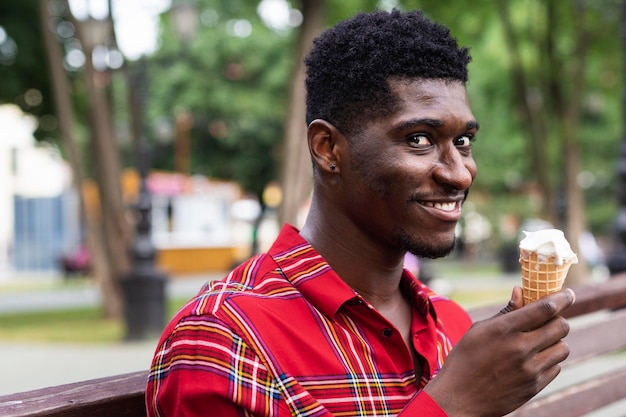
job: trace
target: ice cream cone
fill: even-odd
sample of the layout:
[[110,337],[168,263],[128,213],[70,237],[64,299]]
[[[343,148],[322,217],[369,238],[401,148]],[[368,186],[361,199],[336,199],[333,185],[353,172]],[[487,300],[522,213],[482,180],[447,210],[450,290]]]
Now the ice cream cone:
[[558,291],[562,288],[565,278],[573,260],[562,260],[558,261],[556,257],[547,257],[539,255],[535,252],[520,249],[520,261],[522,269],[522,285],[524,306],[547,295]]

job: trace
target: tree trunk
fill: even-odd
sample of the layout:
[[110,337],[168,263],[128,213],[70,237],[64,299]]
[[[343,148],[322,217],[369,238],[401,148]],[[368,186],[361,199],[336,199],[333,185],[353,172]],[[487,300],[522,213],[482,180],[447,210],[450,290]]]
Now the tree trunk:
[[547,220],[553,220],[550,205],[552,193],[548,173],[547,144],[549,140],[546,125],[543,114],[543,105],[538,98],[538,94],[529,87],[522,62],[520,49],[518,45],[518,40],[511,21],[508,8],[511,3],[500,0],[497,4],[498,13],[502,24],[511,60],[512,79],[515,93],[514,97],[516,101],[514,105],[520,110],[522,125],[527,126],[529,133],[528,144],[531,157],[531,170],[535,173],[541,199],[540,214]]
[[567,57],[571,65],[571,77],[568,83],[571,87],[569,98],[566,102],[564,108],[564,114],[559,118],[561,122],[562,142],[564,161],[566,203],[566,233],[573,250],[578,254],[579,263],[571,268],[567,278],[568,285],[576,285],[588,281],[589,273],[588,267],[579,247],[580,237],[586,228],[585,203],[583,191],[576,180],[580,170],[580,156],[578,143],[581,121],[582,92],[584,91],[584,76],[587,53],[587,33],[584,18],[584,5],[578,0],[573,3],[573,16],[575,32],[576,48],[574,57]]
[[[583,283],[588,275],[587,265],[580,253],[578,242],[585,228],[585,208],[584,195],[576,180],[580,169],[580,158],[578,144],[578,136],[581,114],[582,96],[586,58],[586,33],[584,23],[584,12],[579,1],[574,5],[573,22],[577,47],[575,56],[560,57],[555,48],[555,38],[563,17],[558,15],[556,8],[557,2],[552,0],[544,2],[547,26],[544,43],[537,42],[539,62],[546,62],[546,68],[542,68],[534,77],[544,88],[546,94],[543,100],[532,100],[527,80],[531,77],[523,68],[517,39],[509,16],[509,12],[503,1],[498,2],[498,9],[511,55],[514,84],[524,123],[529,127],[531,152],[534,170],[544,198],[544,204],[542,215],[564,231],[574,251],[579,254],[579,264],[572,268],[568,276],[568,285]],[[551,137],[550,131],[558,138],[561,151],[558,164],[563,168],[555,171],[563,173],[558,189],[565,197],[565,203],[561,203],[562,207],[551,204],[555,199],[547,168],[549,159],[546,150]],[[545,117],[552,121],[548,129]]]
[[313,40],[321,31],[324,25],[325,5],[325,0],[302,0],[303,23],[299,31],[296,54],[296,66],[292,75],[290,95],[290,103],[284,131],[283,168],[282,178],[283,190],[283,199],[280,212],[280,223],[297,224],[298,211],[309,197],[312,189],[312,164],[309,154],[306,133],[307,127],[305,121],[305,90],[304,86],[305,74],[305,69],[303,61],[311,46]]
[[[62,51],[54,33],[50,31],[50,21],[57,18],[50,14],[49,9],[50,0],[39,0],[40,22],[51,75],[51,81],[57,115],[63,142],[72,170],[74,185],[78,193],[81,217],[87,228],[86,237],[91,256],[91,266],[92,272],[104,295],[111,283],[107,279],[111,274],[109,263],[106,259],[103,238],[93,213],[88,213],[86,207],[82,190],[84,182],[84,175],[79,149],[74,132],[74,116],[72,104],[70,99],[71,93],[71,87],[63,67],[63,58]],[[107,303],[105,298],[104,310],[106,316],[117,316],[116,302]],[[110,310],[107,306],[113,306]]]
[[[122,195],[120,177],[121,172],[116,138],[114,134],[111,110],[107,88],[109,74],[96,72],[91,61],[91,50],[85,46],[86,60],[83,74],[88,93],[90,129],[91,133],[91,148],[96,174],[100,204],[100,220],[101,234],[104,243],[103,247],[108,267],[108,273],[101,283],[102,287],[105,313],[107,317],[119,319],[123,317],[123,305],[119,279],[130,271],[130,262],[128,250],[132,233],[132,227],[126,217],[126,210]],[[79,21],[74,20],[78,37],[83,45],[86,46]]]

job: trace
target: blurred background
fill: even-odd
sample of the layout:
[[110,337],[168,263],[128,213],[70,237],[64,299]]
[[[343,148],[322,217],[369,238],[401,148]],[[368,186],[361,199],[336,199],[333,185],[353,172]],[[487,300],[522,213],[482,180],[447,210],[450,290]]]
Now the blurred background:
[[[474,0],[469,8],[465,0],[68,0],[0,2],[0,349],[2,375],[26,374],[24,384],[8,380],[1,393],[147,367],[163,322],[208,279],[217,278],[249,256],[267,248],[284,222],[302,225],[312,185],[304,122],[303,57],[319,31],[361,10],[422,8],[426,15],[449,26],[461,44],[471,47],[469,94],[471,105],[481,127],[473,152],[480,171],[459,223],[457,249],[449,259],[420,262],[419,274],[434,287],[469,307],[483,303],[506,300],[518,276],[518,244],[523,231],[552,227],[563,229],[581,261],[570,270],[568,285],[604,280],[626,268],[622,238],[626,236],[624,118],[624,3],[617,0]],[[29,377],[63,356],[54,380]],[[29,368],[16,359],[19,352],[28,357]]]

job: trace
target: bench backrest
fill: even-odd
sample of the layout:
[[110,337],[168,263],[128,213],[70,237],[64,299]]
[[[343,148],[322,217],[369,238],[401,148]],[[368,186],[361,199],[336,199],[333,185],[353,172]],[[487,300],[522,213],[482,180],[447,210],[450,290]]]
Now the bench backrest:
[[[58,417],[89,416],[94,417],[126,417],[145,416],[144,393],[147,375],[146,371],[132,373],[53,387],[0,397],[0,417],[33,417],[37,416]],[[574,326],[566,339],[571,351],[570,357],[564,362],[564,367],[571,366],[584,360],[626,348],[626,275],[598,284],[589,284],[576,288],[577,301],[566,313],[568,319],[602,313],[601,319]],[[538,417],[572,417],[579,416],[626,397],[626,366],[616,369],[606,374],[534,399],[511,415],[517,417],[527,416]],[[503,306],[499,305],[473,309],[469,313],[475,321],[492,316]]]
[[76,417],[80,416],[99,417],[145,417],[146,413],[144,398],[145,387],[147,379],[147,371],[142,371],[126,374],[63,385],[0,397],[0,416],[7,417],[45,416],[50,417]]

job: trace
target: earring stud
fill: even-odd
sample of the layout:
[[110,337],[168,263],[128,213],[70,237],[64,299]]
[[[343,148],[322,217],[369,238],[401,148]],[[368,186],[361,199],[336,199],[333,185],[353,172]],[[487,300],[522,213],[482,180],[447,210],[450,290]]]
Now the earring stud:
[[330,165],[330,167],[331,171],[335,171],[336,167],[336,166],[334,163]]

